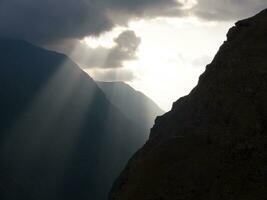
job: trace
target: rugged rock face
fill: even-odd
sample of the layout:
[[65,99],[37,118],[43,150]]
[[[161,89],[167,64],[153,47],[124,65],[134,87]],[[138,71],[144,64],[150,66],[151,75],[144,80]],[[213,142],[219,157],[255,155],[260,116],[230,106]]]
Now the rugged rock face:
[[221,48],[211,64],[207,66],[206,72],[201,76],[197,87],[192,91],[190,95],[182,98],[175,103],[172,110],[163,116],[158,118],[147,143],[131,160],[128,165],[115,184],[110,196],[111,200],[218,200],[259,200],[266,199],[267,193],[267,9],[252,18],[237,22],[235,26],[228,32],[228,39]]

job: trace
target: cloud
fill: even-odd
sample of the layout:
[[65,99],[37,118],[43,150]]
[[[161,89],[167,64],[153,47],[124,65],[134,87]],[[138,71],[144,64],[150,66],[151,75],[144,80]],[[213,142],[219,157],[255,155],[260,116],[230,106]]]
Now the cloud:
[[267,1],[265,0],[212,0],[198,0],[196,5],[191,9],[190,10],[191,14],[206,20],[219,21],[234,20],[238,20],[240,19],[249,17],[254,15],[261,11],[262,9],[267,8]]
[[[162,16],[167,16],[172,17],[192,15],[200,17],[207,20],[234,20],[249,16],[254,14],[267,6],[267,0],[227,0],[223,1],[219,0],[22,0],[0,0],[0,36],[27,40],[34,43],[45,44],[51,43],[60,40],[80,39],[86,36],[99,34],[110,30],[114,27],[120,25],[126,25],[129,20],[141,18],[152,18]],[[190,9],[184,9],[186,6],[191,4],[191,2],[196,3],[194,7]]]
[[100,81],[106,81],[111,82],[118,81],[129,82],[134,80],[137,78],[132,70],[123,68],[119,68],[121,69],[98,69],[88,70],[88,72],[95,80]]
[[92,48],[85,43],[84,42],[72,40],[59,43],[52,46],[48,46],[48,48],[54,49],[58,51],[62,52],[68,55],[77,63],[84,69],[91,68],[106,68],[104,69],[113,68],[119,68],[123,67],[123,63],[126,61],[130,61],[136,59],[136,53],[141,42],[141,37],[136,36],[135,32],[130,30],[123,31],[118,37],[117,36],[114,40],[115,45],[110,48],[99,46],[95,48]]
[[110,30],[115,26],[128,21],[133,18],[144,17],[152,17],[166,15],[167,11],[175,7],[181,6],[182,5],[175,0],[22,0],[0,0],[0,36],[27,40],[35,43],[46,44],[60,40],[73,39],[80,39],[89,35],[97,35],[106,31]]
[[96,4],[88,3],[91,1],[81,0],[27,0],[2,0],[0,7],[0,35],[3,36],[28,40],[32,42],[45,43],[61,39],[72,38],[81,38],[89,34],[95,35],[108,30],[113,26],[112,22],[101,12],[101,8]]
[[136,52],[141,42],[141,38],[136,36],[135,32],[133,31],[125,31],[119,35],[118,38],[114,39],[115,44],[117,45],[109,51],[107,58],[104,65],[101,67],[107,68],[111,68],[122,67],[123,62],[136,59]]

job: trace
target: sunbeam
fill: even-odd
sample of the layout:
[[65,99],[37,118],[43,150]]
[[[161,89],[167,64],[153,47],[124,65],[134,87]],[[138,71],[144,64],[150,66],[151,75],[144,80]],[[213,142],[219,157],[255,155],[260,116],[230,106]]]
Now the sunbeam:
[[[113,182],[128,159],[145,141],[145,130],[130,120],[116,107],[108,99],[92,78],[67,57],[60,54],[42,49],[23,41],[11,40],[0,41],[0,51],[4,56],[0,61],[3,66],[0,70],[4,76],[0,81],[0,89],[1,97],[0,106],[3,111],[8,111],[6,116],[1,116],[2,121],[8,124],[1,123],[0,170],[3,180],[8,180],[7,191],[15,190],[19,195],[20,192],[34,199],[62,199],[79,197],[83,199],[94,198],[106,198]],[[23,85],[16,84],[19,80]],[[20,67],[23,62],[25,67]]]
[[[56,185],[63,181],[58,178],[64,175],[64,166],[68,166],[68,160],[72,159],[76,146],[81,136],[81,132],[87,119],[86,114],[91,108],[91,104],[94,99],[94,91],[96,87],[91,87],[86,83],[87,75],[82,72],[78,68],[73,68],[73,64],[70,60],[65,60],[58,66],[54,66],[57,68],[48,80],[37,93],[29,105],[27,109],[12,126],[12,128],[5,133],[6,137],[1,142],[1,152],[5,153],[4,158],[13,158],[4,164],[10,168],[10,166],[18,166],[17,170],[14,170],[14,174],[18,172],[17,176],[21,176],[28,177],[39,168],[38,166],[42,163],[48,168],[51,163],[53,163],[53,171],[56,171],[57,179],[54,183]],[[66,117],[71,113],[72,117]],[[56,187],[51,184],[50,187]]]
[[[227,192],[221,195],[215,191],[209,194],[209,187],[220,182],[222,176],[218,174],[210,179],[212,184],[202,177],[208,166],[212,166],[210,173],[225,173],[217,169],[215,165],[222,167],[233,157],[240,165],[240,160],[260,152],[265,144],[257,145],[254,140],[265,141],[261,138],[264,127],[264,106],[262,102],[265,98],[264,89],[264,67],[267,9],[251,18],[247,18],[267,6],[267,0],[135,0],[0,0],[0,200],[130,200],[165,199],[201,198],[232,194],[231,188],[227,187]],[[242,178],[254,180],[254,176],[264,178],[263,165]],[[236,144],[244,140],[238,137],[250,131],[246,137],[252,138],[236,149]],[[231,131],[232,144],[225,140],[224,133],[228,136]],[[210,163],[219,154],[228,159],[216,159]],[[226,155],[221,151],[216,151],[217,148],[226,149]],[[195,157],[191,158],[197,148],[200,148]],[[186,174],[175,176],[185,169]],[[228,149],[235,154],[229,157]],[[199,185],[203,186],[203,191],[197,189]],[[141,185],[149,185],[145,190]],[[120,196],[121,192],[126,192],[124,196]],[[236,199],[231,196],[224,199]],[[205,184],[198,184],[203,179]],[[186,151],[192,147],[192,151]]]

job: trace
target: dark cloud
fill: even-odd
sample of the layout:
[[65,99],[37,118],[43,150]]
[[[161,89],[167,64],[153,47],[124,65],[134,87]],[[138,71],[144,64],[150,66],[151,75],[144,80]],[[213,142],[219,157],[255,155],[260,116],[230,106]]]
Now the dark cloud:
[[64,53],[68,55],[77,63],[84,69],[89,68],[102,68],[106,69],[111,68],[119,68],[123,67],[123,63],[126,61],[130,61],[136,59],[136,53],[141,42],[141,37],[136,36],[135,32],[130,30],[125,30],[127,31],[122,32],[118,37],[114,39],[115,46],[110,48],[100,46],[96,48],[91,48],[85,43],[75,40],[65,41],[47,47]]
[[107,68],[111,68],[122,67],[123,62],[125,61],[134,60],[136,57],[136,52],[141,42],[141,38],[136,36],[135,32],[133,31],[126,31],[117,36],[119,37],[113,40],[116,44],[116,46],[110,50],[103,66],[101,67]]
[[151,18],[159,16],[182,16],[190,14],[195,15],[208,20],[228,20],[242,18],[254,14],[267,6],[267,0],[198,0],[198,4],[194,8],[187,10],[181,9],[183,6],[182,1],[172,0],[0,0],[0,36],[24,39],[32,42],[45,44],[64,39],[79,39],[89,35],[97,35],[103,32],[110,30],[117,25],[127,24],[130,19],[137,18]]
[[129,82],[134,80],[137,78],[134,73],[134,72],[128,69],[122,68],[118,69],[99,69],[92,71],[94,72],[89,73],[95,80],[100,81],[111,81],[109,82],[118,81]]
[[[110,30],[114,26],[126,21],[133,17],[151,17],[165,15],[166,10],[181,5],[174,0],[0,0],[0,36],[5,37],[9,37],[23,39],[33,42],[42,43],[54,42],[58,40],[67,39],[78,39],[88,35],[97,35],[102,32]],[[120,17],[115,17],[116,13],[120,13]]]
[[110,8],[107,13],[110,18],[114,21],[119,24],[127,24],[128,20],[134,18],[151,18],[163,16],[182,16],[185,14],[183,10],[181,10],[183,4],[176,0],[109,0],[113,3],[110,6]]
[[99,33],[110,29],[113,25],[111,21],[105,17],[105,16],[97,5],[83,0],[25,0],[2,0],[0,7],[0,35],[10,37],[25,39],[34,42],[44,42],[44,43],[60,39],[69,38],[80,38],[90,34],[99,34]]
[[198,4],[189,11],[194,15],[202,18],[206,20],[220,21],[229,20],[238,20],[240,19],[249,17],[256,14],[260,11],[266,8],[267,8],[267,1],[265,0],[198,0]]

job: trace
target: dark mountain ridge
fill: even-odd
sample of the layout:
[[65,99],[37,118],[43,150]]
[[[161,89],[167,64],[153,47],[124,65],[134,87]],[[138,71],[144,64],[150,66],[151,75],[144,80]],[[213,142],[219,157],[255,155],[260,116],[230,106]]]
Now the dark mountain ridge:
[[237,22],[235,27],[231,28],[227,35],[227,40],[222,46],[212,62],[207,68],[204,74],[200,77],[198,86],[187,96],[182,98],[175,102],[171,111],[161,117],[157,118],[156,123],[151,132],[150,139],[142,149],[132,158],[114,186],[110,196],[111,200],[168,200],[172,199],[187,200],[259,200],[266,199],[267,193],[267,70],[267,9],[253,17]]
[[142,93],[137,91],[127,84],[123,82],[97,82],[98,86],[100,87],[111,103],[117,107],[126,116],[138,126],[146,130],[147,138],[151,128],[153,127],[156,117],[164,114],[164,110],[160,109],[158,105],[149,98]]
[[0,139],[0,200],[22,200],[48,200],[88,199],[99,200],[106,199],[113,181],[128,159],[145,140],[145,131],[139,128],[126,117],[114,106],[108,100],[104,94],[98,87],[96,83],[73,62],[64,55],[43,49],[23,41],[18,40],[0,39]]

